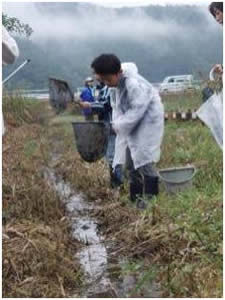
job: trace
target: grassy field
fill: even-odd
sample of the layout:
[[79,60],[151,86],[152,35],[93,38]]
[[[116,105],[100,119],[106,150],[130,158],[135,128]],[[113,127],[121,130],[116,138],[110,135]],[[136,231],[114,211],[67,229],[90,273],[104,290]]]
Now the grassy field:
[[[79,244],[70,240],[67,223],[63,217],[63,208],[54,192],[46,184],[41,173],[42,167],[49,164],[49,156],[56,140],[61,141],[61,151],[64,155],[57,163],[57,172],[88,196],[91,201],[98,203],[102,207],[92,212],[101,222],[101,228],[107,239],[116,241],[115,252],[117,256],[124,256],[130,261],[119,269],[112,264],[111,267],[118,277],[124,272],[137,275],[139,281],[130,296],[141,296],[142,285],[154,279],[160,283],[163,297],[222,297],[222,180],[223,176],[222,163],[222,153],[207,128],[198,121],[180,122],[170,121],[166,122],[161,158],[158,168],[175,167],[193,164],[197,170],[192,189],[175,195],[167,195],[162,185],[160,195],[150,203],[147,210],[139,211],[130,204],[128,197],[127,182],[120,195],[109,188],[109,174],[104,160],[91,164],[83,162],[76,150],[71,124],[71,120],[82,118],[68,113],[55,117],[53,112],[43,105],[37,107],[26,105],[18,112],[8,104],[4,109],[8,126],[8,132],[3,141],[3,209],[4,223],[3,230],[6,237],[3,236],[3,291],[5,297],[26,297],[30,296],[51,297],[69,295],[71,286],[81,284],[82,275],[78,264],[71,264],[71,253],[79,248]],[[166,111],[194,109],[200,106],[200,96],[192,95],[166,96],[163,100]],[[47,254],[43,258],[43,250]],[[61,267],[57,268],[59,260]]]
[[200,106],[202,102],[202,96],[200,91],[198,90],[191,92],[187,92],[172,94],[165,94],[161,96],[164,104],[165,111],[168,112],[180,111],[181,112],[186,112],[190,109],[191,110],[197,110]]

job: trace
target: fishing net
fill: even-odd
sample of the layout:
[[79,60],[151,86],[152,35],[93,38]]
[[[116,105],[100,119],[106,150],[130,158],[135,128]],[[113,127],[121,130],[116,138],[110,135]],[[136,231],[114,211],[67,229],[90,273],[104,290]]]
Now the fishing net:
[[77,149],[82,158],[83,159],[88,162],[95,162],[105,156],[107,148],[110,131],[110,125],[106,123],[102,122],[73,122],[72,124],[74,132]]

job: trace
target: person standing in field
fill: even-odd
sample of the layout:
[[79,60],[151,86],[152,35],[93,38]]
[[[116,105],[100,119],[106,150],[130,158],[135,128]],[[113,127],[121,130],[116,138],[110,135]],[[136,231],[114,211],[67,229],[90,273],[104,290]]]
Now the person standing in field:
[[94,88],[94,79],[90,77],[89,77],[85,79],[85,86],[81,93],[80,98],[81,100],[80,105],[83,109],[83,114],[85,118],[86,121],[92,121],[94,120],[94,116],[92,112],[92,110],[88,105],[84,105],[87,103],[91,103],[95,102],[95,98],[94,93],[95,89]]

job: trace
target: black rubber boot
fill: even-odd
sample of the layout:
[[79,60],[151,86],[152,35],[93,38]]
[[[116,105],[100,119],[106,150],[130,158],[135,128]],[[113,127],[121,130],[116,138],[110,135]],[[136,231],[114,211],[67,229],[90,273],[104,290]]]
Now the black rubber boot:
[[144,179],[144,193],[146,197],[152,198],[152,196],[154,196],[158,195],[159,191],[159,181],[157,176],[145,176]]
[[121,165],[117,165],[115,168],[115,169],[114,171],[111,165],[110,166],[110,184],[111,188],[116,188],[123,184],[123,180],[122,167]]
[[134,182],[136,183],[130,183],[130,199],[132,202],[136,202],[137,199],[143,196],[143,184],[138,182]]

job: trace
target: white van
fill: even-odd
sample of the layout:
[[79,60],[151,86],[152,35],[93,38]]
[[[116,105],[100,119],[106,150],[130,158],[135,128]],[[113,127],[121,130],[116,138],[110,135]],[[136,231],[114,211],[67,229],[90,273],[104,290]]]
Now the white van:
[[179,75],[177,76],[169,76],[165,78],[160,86],[159,92],[177,92],[184,91],[190,89],[194,89],[194,82],[193,75]]

